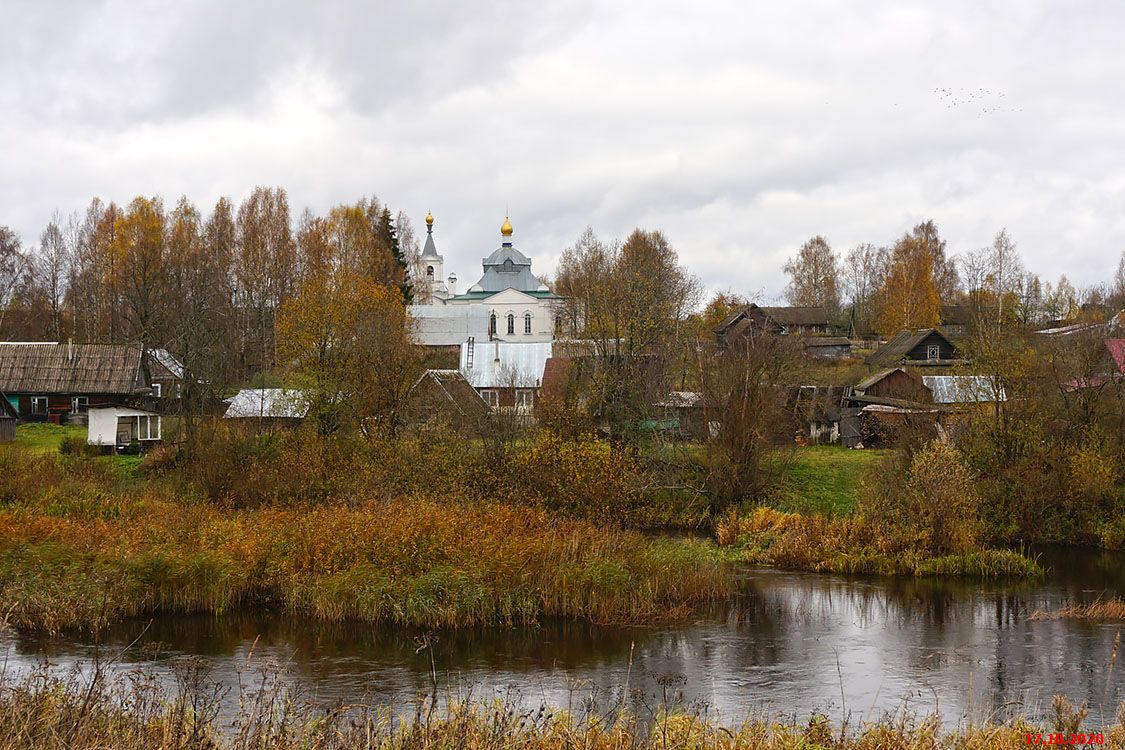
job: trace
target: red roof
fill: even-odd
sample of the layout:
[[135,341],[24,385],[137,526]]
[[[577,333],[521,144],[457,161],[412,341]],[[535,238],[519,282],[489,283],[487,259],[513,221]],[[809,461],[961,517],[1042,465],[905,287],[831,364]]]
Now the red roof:
[[1119,372],[1125,375],[1125,338],[1119,338],[1117,339],[1106,339],[1105,344],[1108,349]]

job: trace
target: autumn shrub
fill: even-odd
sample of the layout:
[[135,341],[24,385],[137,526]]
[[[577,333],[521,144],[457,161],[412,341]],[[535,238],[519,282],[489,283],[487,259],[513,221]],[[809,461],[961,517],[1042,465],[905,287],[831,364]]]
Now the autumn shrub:
[[566,439],[548,431],[541,431],[513,451],[503,466],[491,467],[497,493],[514,500],[531,500],[548,508],[574,516],[614,523],[623,523],[634,511],[639,503],[640,467],[629,453],[591,435],[585,435],[575,439]]
[[979,547],[979,498],[973,477],[955,447],[943,440],[934,440],[908,458],[900,454],[875,467],[861,491],[860,512],[864,517],[884,527],[915,538],[917,546],[927,555],[936,556],[968,552]]
[[83,455],[86,447],[86,440],[80,436],[72,435],[61,438],[59,445],[59,454],[66,456],[74,456]]

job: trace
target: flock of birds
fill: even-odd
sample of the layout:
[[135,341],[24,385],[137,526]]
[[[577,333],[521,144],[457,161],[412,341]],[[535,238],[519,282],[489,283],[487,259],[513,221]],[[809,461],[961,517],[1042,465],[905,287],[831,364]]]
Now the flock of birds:
[[962,108],[975,110],[978,118],[987,115],[1001,113],[1012,113],[1023,112],[1022,107],[1011,106],[1006,97],[1006,93],[983,88],[971,89],[954,89],[939,87],[934,87],[933,92],[944,105],[948,109]]

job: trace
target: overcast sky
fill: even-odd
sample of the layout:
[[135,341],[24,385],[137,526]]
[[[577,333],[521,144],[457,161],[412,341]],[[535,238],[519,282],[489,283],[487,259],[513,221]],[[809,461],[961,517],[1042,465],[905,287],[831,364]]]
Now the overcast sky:
[[432,209],[438,248],[461,279],[476,279],[509,207],[517,246],[532,257],[537,273],[553,273],[558,254],[588,225],[609,239],[638,226],[665,230],[687,266],[708,286],[775,300],[784,288],[783,262],[810,236],[823,233],[839,251],[861,242],[888,243],[921,219],[935,219],[954,253],[986,246],[999,228],[1008,227],[1029,267],[1052,280],[1064,272],[1079,286],[1108,281],[1125,242],[1125,2],[999,0],[767,2],[369,2],[75,2],[0,1],[0,218],[32,244],[53,213],[83,209],[93,195],[126,203],[135,195],[187,196],[207,210],[221,194],[240,200],[256,185],[282,185],[296,215],[371,194],[411,215],[417,227]]

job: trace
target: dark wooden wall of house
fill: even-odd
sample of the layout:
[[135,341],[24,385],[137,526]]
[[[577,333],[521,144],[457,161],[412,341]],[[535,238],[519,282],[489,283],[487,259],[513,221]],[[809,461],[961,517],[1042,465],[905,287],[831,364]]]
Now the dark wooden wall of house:
[[[71,412],[71,395],[63,394],[48,394],[48,415],[32,414],[32,397],[45,394],[9,394],[18,398],[18,405],[17,410],[21,419],[28,421],[57,421]],[[102,406],[120,403],[121,397],[102,394],[73,394],[87,396],[89,407]]]
[[912,349],[908,353],[906,359],[913,360],[928,360],[927,351],[929,346],[939,346],[939,359],[954,359],[956,352],[952,344],[936,332],[932,332]]

